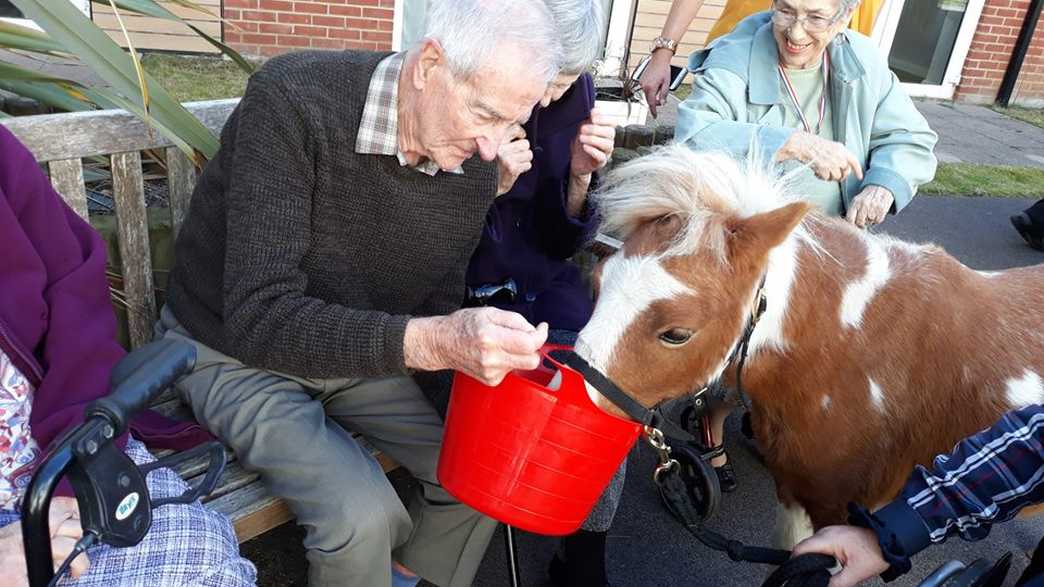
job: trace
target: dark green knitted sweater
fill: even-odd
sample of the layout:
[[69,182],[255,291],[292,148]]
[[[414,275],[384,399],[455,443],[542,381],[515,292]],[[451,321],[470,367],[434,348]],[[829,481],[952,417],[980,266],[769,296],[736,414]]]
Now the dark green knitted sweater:
[[177,319],[198,340],[251,366],[307,377],[355,377],[404,373],[403,340],[406,322],[413,315],[437,315],[455,311],[463,297],[464,272],[496,190],[496,166],[474,158],[464,163],[464,175],[440,173],[432,177],[400,165],[395,156],[355,154],[356,136],[372,71],[386,54],[362,52],[301,52],[272,59],[251,78],[245,96],[224,126],[219,153],[208,163],[194,192],[188,216],[177,240],[168,302]]

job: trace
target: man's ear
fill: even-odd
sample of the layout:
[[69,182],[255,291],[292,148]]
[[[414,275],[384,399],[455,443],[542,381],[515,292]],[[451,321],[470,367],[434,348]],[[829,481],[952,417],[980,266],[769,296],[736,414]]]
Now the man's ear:
[[430,38],[424,38],[419,47],[417,64],[413,71],[412,81],[415,88],[419,90],[424,89],[431,80],[433,73],[440,67],[446,66],[445,54],[440,42],[438,40]]

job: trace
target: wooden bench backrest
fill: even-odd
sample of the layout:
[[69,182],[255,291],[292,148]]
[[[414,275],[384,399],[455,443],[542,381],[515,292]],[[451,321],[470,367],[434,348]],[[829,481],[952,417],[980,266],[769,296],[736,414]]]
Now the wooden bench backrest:
[[[110,158],[118,239],[131,345],[136,347],[151,340],[153,325],[158,316],[155,299],[141,158],[141,151],[164,149],[168,166],[169,202],[173,232],[175,237],[185,217],[197,176],[195,164],[164,136],[133,115],[123,110],[98,111],[9,118],[0,121],[29,148],[38,162],[47,166],[52,184],[65,201],[85,220],[88,216],[87,195],[85,187],[82,158],[102,156]],[[215,133],[219,133],[239,99],[186,103],[187,108]]]

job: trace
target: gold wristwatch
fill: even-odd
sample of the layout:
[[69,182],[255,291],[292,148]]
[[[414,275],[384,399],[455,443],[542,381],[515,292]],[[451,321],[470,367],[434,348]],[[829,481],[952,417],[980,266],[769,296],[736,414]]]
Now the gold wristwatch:
[[676,53],[678,42],[667,37],[659,36],[652,40],[652,47],[650,53],[654,53],[657,49],[665,49],[674,54]]

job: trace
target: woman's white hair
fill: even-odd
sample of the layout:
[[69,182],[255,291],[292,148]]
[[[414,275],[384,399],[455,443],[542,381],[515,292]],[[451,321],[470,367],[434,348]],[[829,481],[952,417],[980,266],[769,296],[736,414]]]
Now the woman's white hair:
[[560,53],[559,30],[555,27],[550,11],[542,0],[432,0],[429,7],[425,37],[439,40],[451,71],[463,79],[468,79],[482,66],[495,66],[496,60],[504,57],[497,53],[507,46],[518,48],[525,63],[547,83],[555,77],[558,71],[557,57]]
[[561,74],[577,75],[588,71],[596,60],[602,56],[603,44],[603,34],[605,26],[605,12],[602,0],[545,0],[556,25],[561,46],[558,60]]

